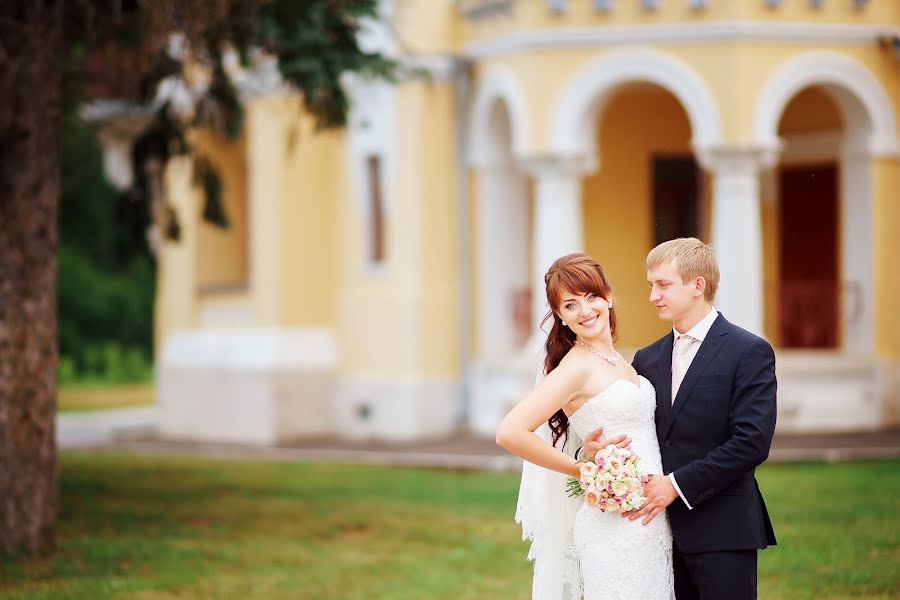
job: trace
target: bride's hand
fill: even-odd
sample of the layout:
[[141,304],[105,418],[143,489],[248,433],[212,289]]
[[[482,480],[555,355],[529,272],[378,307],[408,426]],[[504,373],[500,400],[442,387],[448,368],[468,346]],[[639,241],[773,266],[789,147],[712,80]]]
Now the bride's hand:
[[618,447],[630,449],[632,440],[629,436],[623,434],[609,439],[603,438],[603,428],[600,427],[588,435],[585,439],[581,456],[586,457],[592,457],[603,448],[611,444]]

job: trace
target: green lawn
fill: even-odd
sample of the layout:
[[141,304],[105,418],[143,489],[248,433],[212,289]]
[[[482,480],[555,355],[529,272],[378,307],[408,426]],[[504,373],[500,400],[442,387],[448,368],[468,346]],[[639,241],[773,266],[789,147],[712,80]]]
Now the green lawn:
[[[517,475],[357,466],[225,461],[67,452],[62,459],[62,503],[58,550],[52,557],[0,561],[0,597],[38,599],[164,598],[459,599],[530,598],[530,564],[523,561],[527,549],[512,518],[518,483]],[[844,464],[767,465],[759,474],[781,545],[761,553],[761,599],[895,598],[900,594],[900,518],[900,461],[875,461]]]
[[57,397],[58,408],[60,413],[80,412],[140,406],[149,406],[154,404],[154,388],[152,383],[111,384],[91,383],[72,383],[59,386]]

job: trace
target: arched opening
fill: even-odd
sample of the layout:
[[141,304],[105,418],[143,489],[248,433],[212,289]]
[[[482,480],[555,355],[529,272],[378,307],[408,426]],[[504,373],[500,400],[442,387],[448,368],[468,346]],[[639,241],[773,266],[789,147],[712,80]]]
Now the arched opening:
[[472,360],[469,366],[470,393],[467,413],[469,425],[474,432],[492,436],[499,421],[522,396],[533,381],[533,359],[524,360],[522,350],[533,332],[535,318],[531,311],[532,212],[529,181],[518,162],[526,120],[523,96],[512,74],[502,70],[492,70],[484,75],[475,95],[470,119],[468,149],[470,163],[472,246]]
[[491,103],[488,114],[484,161],[478,166],[475,200],[476,244],[476,348],[479,356],[490,359],[502,358],[522,348],[532,331],[529,279],[530,251],[530,206],[528,200],[527,178],[519,171],[512,154],[512,132],[510,116],[505,102],[498,98]]
[[780,348],[870,352],[872,341],[871,204],[869,174],[868,134],[873,126],[863,105],[851,92],[837,85],[823,84],[804,87],[791,96],[778,120],[777,132],[782,144],[778,166],[763,181],[763,210],[766,283],[766,332]]
[[549,138],[554,153],[584,155],[599,166],[599,171],[582,179],[581,190],[585,250],[603,264],[609,274],[620,311],[619,345],[625,349],[643,346],[665,333],[668,326],[657,319],[647,300],[643,260],[656,241],[682,235],[708,236],[709,206],[705,173],[696,165],[697,154],[721,145],[721,122],[718,107],[706,83],[688,64],[668,53],[650,49],[630,49],[605,52],[578,69],[561,91],[550,120]]
[[600,168],[582,180],[582,199],[586,251],[603,265],[613,285],[620,326],[619,342],[622,347],[631,348],[643,346],[664,334],[670,325],[659,321],[649,305],[643,265],[647,251],[658,243],[675,237],[694,236],[706,239],[709,231],[708,216],[709,212],[705,178],[695,158],[691,144],[691,125],[684,107],[673,94],[660,86],[641,82],[628,82],[610,92],[594,123],[585,125],[595,130]]

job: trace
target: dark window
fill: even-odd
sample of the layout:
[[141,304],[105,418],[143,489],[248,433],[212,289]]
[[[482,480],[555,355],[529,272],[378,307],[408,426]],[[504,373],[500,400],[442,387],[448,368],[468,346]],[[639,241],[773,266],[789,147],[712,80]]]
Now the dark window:
[[384,258],[384,226],[381,169],[381,158],[375,154],[367,157],[367,171],[369,206],[369,260],[373,262],[382,262]]
[[679,237],[699,237],[698,203],[699,205],[698,168],[692,157],[677,157],[668,156],[652,158],[654,234],[656,244]]

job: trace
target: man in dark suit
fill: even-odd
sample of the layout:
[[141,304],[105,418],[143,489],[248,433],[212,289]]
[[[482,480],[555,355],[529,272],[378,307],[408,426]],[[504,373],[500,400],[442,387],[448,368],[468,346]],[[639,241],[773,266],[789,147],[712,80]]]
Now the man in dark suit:
[[712,305],[719,279],[718,265],[710,247],[695,238],[682,238],[663,243],[649,253],[646,263],[650,297],[661,319],[672,322],[674,331],[634,354],[633,367],[655,385],[657,405],[655,419],[665,475],[653,477],[645,487],[646,505],[625,517],[649,522],[666,508],[672,528],[676,595],[679,600],[755,599],[757,592],[757,550],[776,543],[768,513],[754,476],[755,468],[768,457],[776,420],[776,381],[774,352],[767,341],[727,321]]

